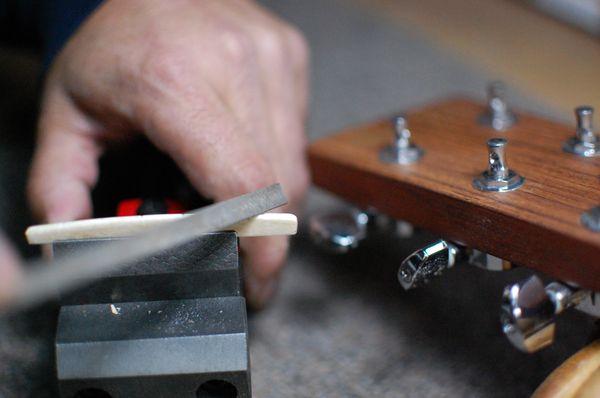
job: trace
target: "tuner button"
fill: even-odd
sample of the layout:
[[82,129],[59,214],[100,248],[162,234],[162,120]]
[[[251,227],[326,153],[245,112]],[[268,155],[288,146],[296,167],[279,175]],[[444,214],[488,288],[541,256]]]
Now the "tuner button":
[[585,212],[581,217],[581,221],[584,226],[590,230],[596,232],[600,232],[600,205]]
[[399,164],[404,165],[410,164],[416,162],[423,156],[424,152],[421,148],[415,145],[412,141],[411,132],[407,127],[407,123],[405,117],[399,116],[393,119],[394,129],[394,142],[382,149],[380,153],[380,160],[385,163]]
[[353,249],[357,248],[361,241],[365,240],[367,233],[367,226],[369,221],[369,217],[367,213],[358,211],[347,211],[320,215],[315,215],[310,218],[310,234],[314,243],[328,251],[341,254],[346,253]]
[[522,186],[524,182],[524,178],[508,168],[506,157],[505,149],[508,141],[503,138],[492,138],[487,142],[488,150],[488,169],[479,176],[473,180],[473,186],[477,189],[483,191],[505,192],[515,190]]
[[402,287],[406,290],[421,286],[428,282],[432,277],[440,275],[444,269],[450,268],[456,263],[456,258],[459,253],[458,247],[444,240],[440,240],[414,252],[403,261],[398,271],[398,279]]
[[571,137],[564,143],[563,148],[564,151],[583,157],[592,157],[600,155],[600,142],[597,136],[593,130],[593,108],[589,106],[580,106],[575,109],[575,112],[577,124],[575,136]]
[[514,346],[524,352],[532,353],[550,345],[554,341],[555,329],[555,308],[546,291],[542,281],[536,276],[532,276],[526,280],[509,286],[504,289],[501,310],[501,318],[502,330]]
[[510,110],[505,99],[505,85],[501,82],[497,81],[489,84],[487,88],[488,105],[486,111],[480,116],[479,121],[481,124],[489,126],[498,131],[504,131],[510,128],[516,123],[517,119],[516,115]]
[[503,331],[514,346],[525,352],[535,352],[553,343],[555,332],[555,317],[567,309],[574,307],[580,304],[591,296],[590,291],[573,288],[558,282],[552,282],[545,286],[537,276],[532,276],[525,281],[507,286],[504,290],[501,311],[501,320]]

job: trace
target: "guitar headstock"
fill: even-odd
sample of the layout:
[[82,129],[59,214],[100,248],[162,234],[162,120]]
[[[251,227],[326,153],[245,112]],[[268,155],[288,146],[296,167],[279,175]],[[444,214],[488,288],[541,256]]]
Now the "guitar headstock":
[[[456,247],[474,262],[483,258],[486,267],[495,261],[504,269],[511,264],[530,268],[567,283],[571,289],[600,291],[600,211],[594,210],[600,203],[600,146],[591,124],[592,112],[589,107],[576,108],[577,126],[569,126],[521,112],[513,113],[503,99],[500,86],[490,86],[488,104],[461,98],[449,99],[405,113],[402,118],[389,118],[349,129],[317,141],[310,147],[309,156],[315,184],[341,197],[362,209],[372,208],[395,219],[404,221],[439,235],[449,246],[433,257],[451,258],[448,247]],[[410,258],[402,264],[399,274],[421,272],[419,280],[424,280],[422,266],[436,274],[441,271],[439,258],[436,267],[414,260],[423,256]]]

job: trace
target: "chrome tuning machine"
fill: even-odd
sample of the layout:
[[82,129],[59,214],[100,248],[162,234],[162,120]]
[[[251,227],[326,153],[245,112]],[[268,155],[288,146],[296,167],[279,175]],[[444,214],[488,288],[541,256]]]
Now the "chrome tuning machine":
[[563,145],[563,151],[583,157],[591,157],[600,156],[600,140],[598,136],[594,131],[593,126],[593,117],[594,109],[589,106],[580,106],[575,109],[577,124],[575,136],[568,139]]
[[497,131],[504,131],[510,129],[517,121],[517,116],[511,111],[505,98],[506,87],[501,81],[490,82],[487,88],[487,95],[488,105],[486,110],[479,118],[479,123],[490,127]]
[[456,262],[456,258],[460,251],[459,247],[444,240],[438,240],[416,251],[409,256],[402,262],[398,271],[398,279],[402,287],[406,290],[421,286],[428,282],[431,278],[438,276],[446,269],[453,267]]
[[552,344],[555,336],[555,317],[567,309],[576,306],[590,295],[589,291],[577,289],[558,282],[553,282],[545,285],[540,278],[534,275],[523,281],[508,286],[504,289],[500,316],[503,331],[513,345],[520,350],[529,353],[535,352]]
[[357,248],[362,241],[367,237],[367,232],[370,216],[367,212],[356,210],[348,210],[339,212],[315,215],[310,218],[310,234],[314,243],[328,251],[335,253],[346,253],[353,249]]
[[410,223],[392,218],[383,214],[379,214],[376,210],[372,209],[364,210],[350,209],[340,211],[315,215],[310,218],[310,234],[313,242],[326,250],[334,253],[343,254],[357,248],[368,236],[370,231],[375,230],[380,230],[391,231],[396,237],[404,239],[411,237],[414,231],[413,227]]
[[428,282],[429,280],[442,274],[445,269],[452,268],[459,259],[465,259],[468,264],[491,271],[503,271],[511,268],[511,263],[507,261],[481,251],[465,247],[460,244],[440,239],[416,251],[409,256],[402,262],[398,271],[398,279],[402,287],[406,290],[422,286]]

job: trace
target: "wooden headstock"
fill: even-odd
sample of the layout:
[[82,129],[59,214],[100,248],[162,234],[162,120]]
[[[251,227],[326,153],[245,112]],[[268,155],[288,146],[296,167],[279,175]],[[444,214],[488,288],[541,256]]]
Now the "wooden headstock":
[[[586,158],[563,152],[563,143],[574,134],[575,128],[523,113],[517,113],[518,121],[506,131],[498,131],[480,121],[487,107],[467,99],[451,99],[405,113],[414,142],[424,150],[424,156],[414,163],[405,165],[384,163],[380,158],[380,151],[393,141],[394,127],[389,119],[352,128],[315,142],[309,149],[310,163],[315,184],[363,208],[372,207],[385,214],[411,223],[446,238],[519,265],[541,271],[553,277],[600,292],[600,233],[589,230],[581,222],[582,213],[600,204],[600,157]],[[509,167],[525,178],[523,186],[511,192],[483,192],[474,188],[473,182],[488,166],[487,141],[496,137],[508,139],[507,158]]]

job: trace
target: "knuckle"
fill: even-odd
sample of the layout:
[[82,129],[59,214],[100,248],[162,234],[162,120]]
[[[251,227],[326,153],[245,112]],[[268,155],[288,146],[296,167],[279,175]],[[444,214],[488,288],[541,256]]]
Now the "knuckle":
[[257,154],[254,156],[249,156],[245,171],[244,187],[246,191],[251,191],[262,188],[277,182],[272,168],[266,159],[262,156]]
[[155,90],[163,91],[167,88],[180,85],[184,74],[184,68],[186,64],[185,60],[177,50],[164,46],[158,45],[148,54],[144,57],[141,63],[139,76],[135,71],[132,75],[140,77],[145,88],[149,87]]
[[259,29],[256,34],[256,40],[264,56],[269,60],[278,60],[282,59],[286,56],[287,50],[286,40],[285,36],[273,29]]
[[293,27],[289,27],[286,32],[287,40],[289,48],[293,59],[296,64],[303,66],[307,66],[309,62],[310,56],[310,49],[307,41],[305,37],[298,29]]
[[226,62],[229,62],[235,65],[244,64],[253,58],[255,53],[254,44],[249,36],[240,30],[232,29],[224,30],[220,35],[220,46]]

